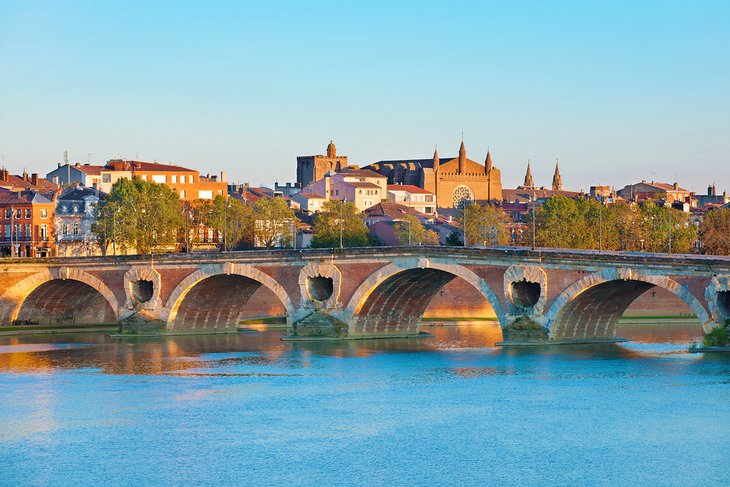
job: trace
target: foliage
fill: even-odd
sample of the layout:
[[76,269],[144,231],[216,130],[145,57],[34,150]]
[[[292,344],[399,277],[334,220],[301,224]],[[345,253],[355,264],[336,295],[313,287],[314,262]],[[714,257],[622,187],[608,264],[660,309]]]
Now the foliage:
[[340,246],[340,237],[342,234],[342,244],[346,247],[368,246],[369,242],[367,227],[360,213],[354,203],[335,200],[329,200],[324,203],[322,211],[316,214],[313,222],[314,234],[311,247],[332,248]]
[[[687,253],[691,250],[695,237],[694,227],[683,212],[648,201],[640,206],[619,202],[606,206],[595,200],[589,199],[572,199],[562,196],[555,196],[535,210],[536,236],[536,245],[547,247],[637,251],[666,252],[670,250],[670,237],[672,252]],[[531,214],[527,225],[532,225]]]
[[448,246],[463,246],[462,233],[456,230],[454,230],[447,235],[444,243]]
[[510,241],[510,236],[508,226],[509,222],[509,218],[502,209],[491,205],[480,205],[473,203],[468,205],[464,208],[460,222],[463,228],[466,221],[466,241],[468,245],[507,245]]
[[709,332],[705,334],[703,341],[703,345],[706,347],[711,347],[715,346],[720,347],[724,347],[728,345],[728,334],[726,328],[723,326],[717,326]]
[[423,245],[426,235],[426,230],[419,220],[416,216],[408,214],[404,216],[402,221],[396,223],[393,227],[394,234],[400,245]]
[[707,213],[699,227],[699,235],[702,253],[721,255],[730,255],[730,208],[723,208],[723,209],[711,211]]
[[97,236],[103,253],[107,253],[109,245],[113,242],[122,251],[134,248],[140,254],[150,253],[157,249],[164,249],[176,243],[177,232],[182,223],[179,200],[176,192],[167,186],[145,181],[135,177],[131,180],[124,178],[117,181],[113,186],[107,199],[101,202],[96,209],[97,217],[92,229]]
[[[198,200],[190,202],[182,202],[182,216],[184,220],[184,228],[180,233],[180,248],[184,249],[188,244],[191,251],[198,244],[203,243],[201,230],[205,231],[209,228],[213,228],[218,234],[222,250],[225,243],[229,249],[252,247],[256,244],[254,232],[255,224],[254,211],[252,207],[241,200],[218,195],[213,201],[207,200]],[[186,230],[188,235],[187,242],[185,238]]]
[[440,237],[437,231],[431,229],[427,229],[424,234],[424,238],[423,245],[436,246],[440,245]]
[[256,244],[269,248],[276,246],[284,247],[293,245],[293,239],[296,229],[297,219],[292,209],[287,205],[285,200],[281,198],[273,198],[271,199],[261,198],[254,204],[253,211],[255,220],[254,229],[254,235]]

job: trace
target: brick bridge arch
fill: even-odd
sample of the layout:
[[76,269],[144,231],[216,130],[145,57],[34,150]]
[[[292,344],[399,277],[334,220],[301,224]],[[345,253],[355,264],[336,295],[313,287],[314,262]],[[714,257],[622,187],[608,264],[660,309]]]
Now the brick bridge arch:
[[[7,289],[0,297],[0,320],[4,323],[11,323],[19,319],[49,319],[49,324],[58,324],[52,322],[55,313],[57,319],[66,315],[71,322],[78,323],[98,324],[112,321],[116,323],[119,317],[119,305],[116,296],[100,279],[80,269],[67,267],[46,268],[18,282]],[[42,291],[42,295],[35,299],[35,295]],[[36,312],[30,311],[35,306]],[[86,317],[80,316],[86,312]],[[104,308],[107,303],[109,309]]]
[[502,303],[486,282],[473,272],[461,265],[439,260],[421,258],[415,262],[411,259],[390,263],[374,271],[355,291],[341,315],[344,321],[350,324],[348,335],[395,334],[412,335],[418,333],[418,324],[431,299],[442,287],[455,278],[461,278],[477,289],[492,307],[502,327],[506,327],[506,315]]
[[[289,296],[284,288],[270,276],[250,265],[227,262],[223,264],[205,265],[182,280],[173,291],[167,301],[167,325],[169,329],[175,329],[181,306],[196,288],[204,282],[214,285],[212,289],[220,292],[208,293],[210,297],[206,301],[209,307],[204,319],[198,316],[194,317],[201,321],[201,327],[228,328],[238,324],[238,316],[235,309],[230,309],[227,315],[223,314],[221,310],[213,310],[215,306],[222,307],[226,297],[232,300],[237,300],[228,308],[242,308],[254,292],[262,285],[278,297],[285,310],[289,323],[294,312],[294,306]],[[218,294],[227,290],[229,295]],[[215,312],[215,316],[211,317],[211,312]],[[236,290],[233,286],[240,286]]]
[[634,269],[617,268],[601,270],[574,283],[556,298],[546,315],[545,321],[550,332],[550,337],[558,339],[565,338],[611,337],[615,335],[619,320],[625,311],[635,299],[648,290],[656,286],[666,289],[685,302],[695,315],[705,331],[709,331],[713,325],[709,315],[698,299],[684,286],[666,276],[648,274]]

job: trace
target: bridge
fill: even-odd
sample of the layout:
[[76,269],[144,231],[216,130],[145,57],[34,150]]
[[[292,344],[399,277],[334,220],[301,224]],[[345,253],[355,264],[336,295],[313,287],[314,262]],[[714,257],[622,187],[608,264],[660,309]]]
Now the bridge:
[[599,340],[615,337],[619,319],[635,300],[651,289],[658,289],[684,305],[706,331],[730,321],[730,257],[587,251],[501,247],[483,249],[451,247],[373,247],[369,248],[256,251],[104,257],[33,259],[4,259],[0,271],[0,324],[5,325],[118,323],[150,326],[169,331],[197,333],[235,331],[243,319],[264,316],[282,316],[292,337],[359,338],[417,336],[421,319],[432,301],[484,301],[483,313],[491,313],[499,322],[506,341]]

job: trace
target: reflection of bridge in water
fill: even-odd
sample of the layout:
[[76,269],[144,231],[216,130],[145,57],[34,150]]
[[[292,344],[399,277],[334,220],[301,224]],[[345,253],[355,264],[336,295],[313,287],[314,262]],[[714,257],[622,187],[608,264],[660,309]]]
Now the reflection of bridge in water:
[[707,330],[730,319],[730,257],[717,257],[636,253],[600,253],[574,250],[513,248],[467,249],[449,247],[376,248],[295,250],[156,255],[153,263],[149,256],[105,257],[6,261],[1,273],[0,320],[3,324],[130,323],[158,324],[169,330],[205,332],[235,329],[244,318],[284,315],[291,335],[311,337],[392,337],[418,334],[420,320],[432,301],[443,304],[483,301],[482,313],[493,312],[509,340],[577,340],[614,337],[619,319],[634,301],[652,288],[674,297]]

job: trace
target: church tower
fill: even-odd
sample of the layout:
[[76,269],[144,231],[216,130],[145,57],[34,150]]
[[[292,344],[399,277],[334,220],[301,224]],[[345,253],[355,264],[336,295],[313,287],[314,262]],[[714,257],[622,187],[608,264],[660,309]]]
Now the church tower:
[[562,191],[562,179],[559,171],[558,160],[556,159],[555,171],[554,174],[552,182],[552,190],[555,191]]
[[523,185],[524,188],[529,188],[531,189],[535,187],[534,184],[533,178],[531,172],[531,168],[530,161],[528,158],[528,163]]
[[435,174],[438,171],[439,167],[440,161],[438,153],[437,148],[436,148],[433,155],[433,170]]
[[464,142],[462,137],[461,145],[459,150],[458,163],[458,174],[464,174],[466,171],[465,167],[466,165],[466,152]]
[[333,142],[332,140],[331,140],[326,149],[327,158],[336,158],[336,147]]

